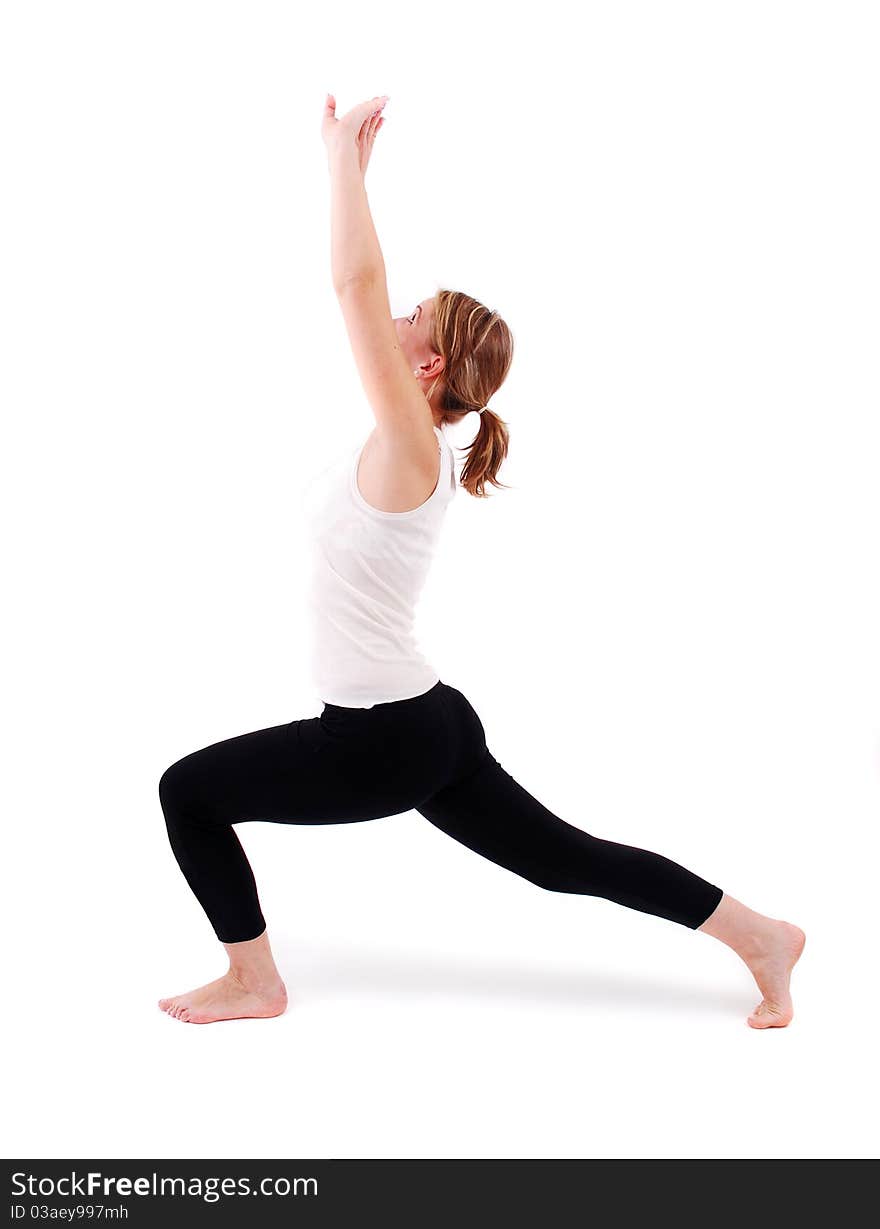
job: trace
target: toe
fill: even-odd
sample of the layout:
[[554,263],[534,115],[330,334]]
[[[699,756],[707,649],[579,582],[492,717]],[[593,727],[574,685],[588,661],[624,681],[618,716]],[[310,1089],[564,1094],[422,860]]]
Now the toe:
[[761,1002],[753,1011],[748,1018],[748,1023],[753,1027],[758,1028],[762,1028],[766,1026],[768,1022],[767,1015],[767,1008],[765,1002]]
[[751,1027],[761,1029],[783,1026],[789,1023],[792,1013],[773,1003],[763,1001],[748,1018],[747,1022]]

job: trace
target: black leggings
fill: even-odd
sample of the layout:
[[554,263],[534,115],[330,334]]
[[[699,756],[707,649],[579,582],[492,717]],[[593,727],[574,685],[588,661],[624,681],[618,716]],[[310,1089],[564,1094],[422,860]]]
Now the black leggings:
[[369,820],[415,809],[438,828],[486,858],[549,890],[595,896],[696,929],[714,912],[723,890],[657,853],[598,838],[558,818],[516,782],[489,752],[480,718],[461,692],[441,681],[420,696],[361,709],[325,704],[321,715],[242,734],[184,756],[165,771],[158,786],[172,852],[219,939],[226,944],[254,939],[266,929],[253,873],[232,825],[257,820],[301,825]]

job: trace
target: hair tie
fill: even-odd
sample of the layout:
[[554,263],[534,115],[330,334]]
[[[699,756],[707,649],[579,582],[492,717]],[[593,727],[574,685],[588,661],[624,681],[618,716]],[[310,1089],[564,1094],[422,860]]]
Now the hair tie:
[[480,408],[476,411],[480,414],[485,410],[489,408],[489,407],[490,406],[486,405]]

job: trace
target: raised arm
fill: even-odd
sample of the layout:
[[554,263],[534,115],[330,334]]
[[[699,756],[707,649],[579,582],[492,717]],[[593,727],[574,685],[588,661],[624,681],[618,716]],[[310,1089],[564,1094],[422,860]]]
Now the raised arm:
[[342,118],[336,119],[334,96],[327,96],[321,133],[327,148],[331,187],[331,264],[333,283],[341,308],[360,378],[376,420],[378,435],[389,443],[407,443],[429,460],[436,454],[432,411],[400,348],[390,308],[384,261],[368,204],[364,178],[376,135],[383,122],[381,112],[387,97],[378,97],[357,105]]
[[327,150],[331,184],[331,269],[334,288],[338,295],[350,281],[385,279],[384,260],[371,216],[365,186],[365,175],[376,134],[383,121],[381,113],[387,98],[381,97],[359,104],[339,120],[335,115],[335,97],[327,95],[322,132]]

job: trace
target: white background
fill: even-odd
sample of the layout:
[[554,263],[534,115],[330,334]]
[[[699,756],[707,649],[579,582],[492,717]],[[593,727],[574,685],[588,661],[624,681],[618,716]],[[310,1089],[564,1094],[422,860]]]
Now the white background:
[[[151,3],[5,3],[0,34],[4,573],[4,978],[8,998],[3,1155],[42,1157],[876,1157],[876,922],[880,765],[878,525],[878,41],[873,4],[843,3],[363,4]],[[252,823],[237,829],[253,865],[291,1007],[281,1018],[189,1027],[158,1011],[157,1000],[220,976],[226,958],[169,849],[156,786],[169,763],[221,738],[319,713],[307,672],[300,499],[310,477],[372,428],[330,279],[328,177],[319,119],[327,90],[343,110],[376,93],[391,95],[366,180],[396,316],[443,286],[464,289],[502,313],[516,337],[513,370],[493,402],[512,433],[505,490],[479,501],[459,490],[420,610],[420,641],[443,679],[470,697],[502,765],[552,810],[596,835],[663,852],[761,912],[802,925],[808,942],[793,979],[796,1018],[788,1029],[757,1033],[744,1022],[760,996],[740,959],[707,936],[599,899],[545,893],[449,840],[414,812],[367,824],[314,828]],[[466,445],[477,422],[468,416],[452,435]]]

